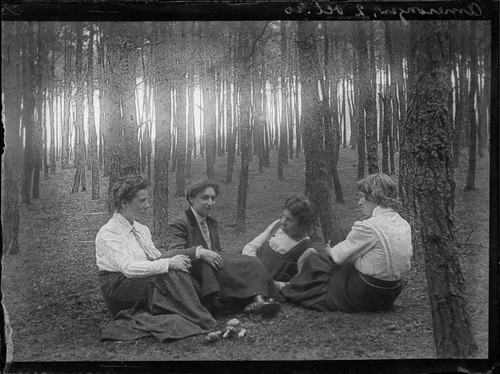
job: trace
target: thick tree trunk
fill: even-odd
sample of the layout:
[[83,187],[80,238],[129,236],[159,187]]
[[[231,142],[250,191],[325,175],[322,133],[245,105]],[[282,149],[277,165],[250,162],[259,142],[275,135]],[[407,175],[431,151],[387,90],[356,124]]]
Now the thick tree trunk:
[[424,253],[427,282],[433,320],[434,339],[438,358],[470,357],[477,351],[470,325],[467,309],[465,287],[458,256],[459,243],[456,237],[453,217],[455,188],[451,149],[451,139],[452,131],[448,120],[447,99],[451,84],[448,60],[447,39],[447,27],[443,22],[432,21],[411,23],[411,53],[409,61],[410,70],[408,87],[410,94],[409,99],[408,118],[402,129],[400,175],[400,189],[404,210],[403,214],[408,220],[412,228],[412,240],[415,256]]
[[323,238],[329,238],[335,219],[332,208],[332,189],[328,181],[331,177],[328,162],[323,151],[324,127],[321,119],[322,105],[319,99],[318,84],[321,75],[316,46],[315,30],[317,26],[317,22],[299,21],[298,26],[298,46],[301,76],[307,78],[302,80],[302,121],[304,128],[303,144],[306,161],[306,192],[317,207],[322,230]]
[[[154,157],[153,210],[153,235],[160,240],[166,240],[168,231],[168,180],[170,152],[171,112],[171,89],[167,81],[168,78],[158,71],[156,73],[154,97],[156,133],[154,149]],[[154,57],[157,62],[164,55],[162,46],[154,47]],[[153,30],[153,34],[157,38],[162,36],[159,32],[157,23],[154,23]],[[160,242],[158,245],[166,244]]]
[[19,88],[23,85],[21,81],[21,68],[20,27],[19,22],[7,22],[3,25],[2,36],[2,92],[4,96],[5,140],[2,169],[1,188],[2,247],[4,255],[15,254],[19,253],[19,207],[20,173],[22,162],[22,144],[20,136],[21,98],[21,92]]

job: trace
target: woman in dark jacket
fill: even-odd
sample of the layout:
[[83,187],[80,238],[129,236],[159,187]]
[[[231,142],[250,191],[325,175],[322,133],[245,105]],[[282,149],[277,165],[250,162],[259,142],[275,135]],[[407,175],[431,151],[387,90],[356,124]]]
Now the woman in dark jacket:
[[216,183],[204,180],[189,186],[186,196],[191,207],[173,220],[169,226],[168,249],[168,255],[187,255],[191,261],[191,274],[200,284],[204,304],[213,312],[237,312],[242,310],[248,313],[255,313],[270,317],[276,315],[282,307],[277,301],[284,301],[271,278],[259,259],[227,251],[221,251],[217,222],[209,215],[219,193],[219,188]]

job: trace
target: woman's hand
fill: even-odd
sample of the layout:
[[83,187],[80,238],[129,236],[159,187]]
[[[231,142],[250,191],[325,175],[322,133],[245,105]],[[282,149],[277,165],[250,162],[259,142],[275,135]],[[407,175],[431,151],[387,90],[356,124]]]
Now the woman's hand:
[[203,248],[201,248],[199,254],[201,259],[202,259],[207,263],[213,268],[216,270],[220,270],[223,266],[223,264],[222,257],[216,252]]
[[188,256],[184,255],[177,255],[175,256],[170,258],[169,263],[169,268],[172,270],[177,270],[187,272],[189,272],[191,268],[191,261]]

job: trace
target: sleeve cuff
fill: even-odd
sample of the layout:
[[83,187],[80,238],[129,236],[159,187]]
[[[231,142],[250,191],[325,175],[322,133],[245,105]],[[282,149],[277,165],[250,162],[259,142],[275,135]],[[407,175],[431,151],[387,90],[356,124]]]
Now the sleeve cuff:
[[195,257],[196,259],[200,259],[200,250],[203,248],[200,244],[197,248],[196,246],[195,253]]

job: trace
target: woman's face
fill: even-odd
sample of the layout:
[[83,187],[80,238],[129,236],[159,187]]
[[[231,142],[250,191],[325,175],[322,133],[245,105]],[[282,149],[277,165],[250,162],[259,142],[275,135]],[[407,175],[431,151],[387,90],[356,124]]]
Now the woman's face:
[[202,217],[206,217],[215,204],[216,197],[216,193],[213,187],[207,187],[206,189],[199,193],[193,198],[190,199],[191,204],[193,209]]
[[138,190],[135,196],[131,201],[127,202],[122,202],[122,207],[121,211],[123,215],[132,219],[139,219],[145,216],[147,210],[150,206],[148,200],[149,193],[147,189]]
[[285,232],[288,236],[293,237],[298,237],[303,235],[307,231],[305,227],[301,225],[296,217],[295,218],[287,208],[283,212],[281,220],[282,228],[283,232]]
[[357,205],[361,205],[363,210],[363,214],[367,216],[367,217],[371,217],[374,209],[377,205],[374,203],[367,200],[366,201],[365,193],[361,192],[359,192],[360,199]]

